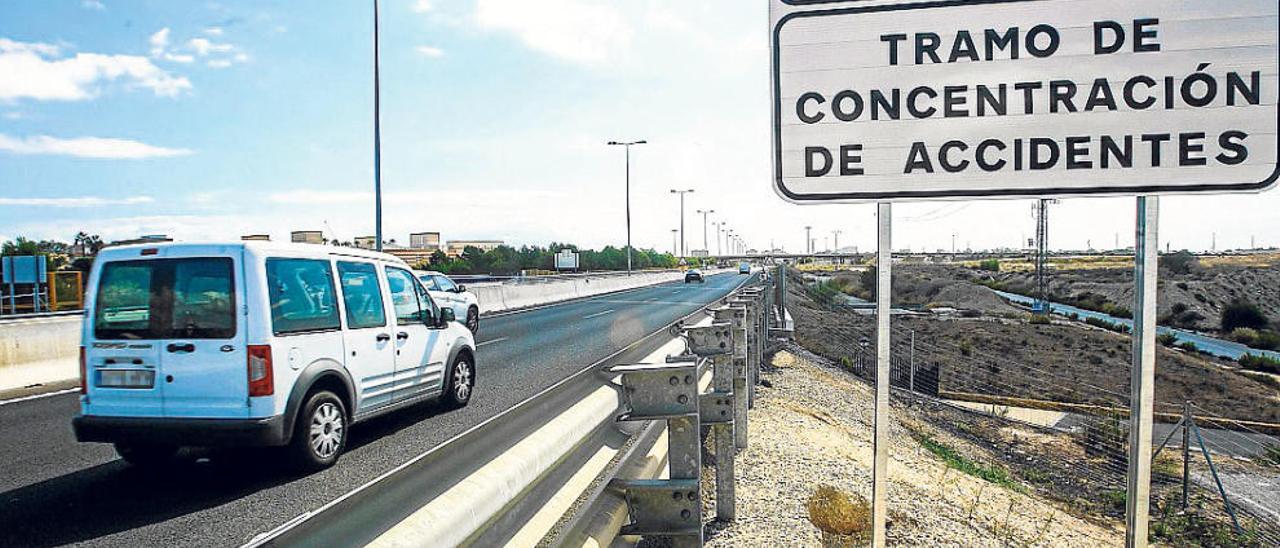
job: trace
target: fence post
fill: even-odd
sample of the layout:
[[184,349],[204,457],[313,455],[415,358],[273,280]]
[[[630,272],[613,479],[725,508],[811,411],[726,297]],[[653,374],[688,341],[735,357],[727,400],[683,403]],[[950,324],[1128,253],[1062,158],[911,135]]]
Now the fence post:
[[696,362],[681,361],[676,363],[620,365],[609,368],[608,372],[621,374],[625,413],[618,417],[618,421],[641,421],[666,419],[667,423],[669,479],[631,480],[613,479],[609,486],[622,492],[632,521],[621,529],[622,535],[668,536],[676,547],[701,546],[703,542],[700,499],[701,451],[698,381],[699,367]]
[[701,357],[710,359],[712,366],[712,384],[711,391],[700,396],[699,410],[702,424],[710,424],[714,439],[715,470],[716,484],[716,519],[722,522],[732,522],[735,518],[736,499],[734,485],[734,435],[733,344],[732,323],[720,319],[721,311],[732,317],[733,308],[714,309],[718,321],[709,326],[686,328],[684,334],[691,352]]
[[739,449],[747,448],[749,394],[746,373],[748,355],[747,333],[748,309],[746,302],[740,299],[730,299],[729,306],[735,312],[730,315],[733,326],[733,364],[734,368],[733,381],[733,393],[739,396],[734,399],[734,415],[735,423],[734,432],[735,446]]
[[1189,481],[1190,447],[1190,441],[1191,401],[1184,401],[1182,423],[1183,427],[1182,438],[1182,455],[1183,459],[1182,482],[1182,490],[1181,497],[1182,509],[1185,513],[1188,507]]

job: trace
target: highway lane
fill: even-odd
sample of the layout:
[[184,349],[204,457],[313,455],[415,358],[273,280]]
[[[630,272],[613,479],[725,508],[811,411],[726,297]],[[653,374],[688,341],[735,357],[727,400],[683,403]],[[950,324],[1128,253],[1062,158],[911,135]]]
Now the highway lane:
[[483,319],[481,324],[477,392],[469,408],[448,413],[430,405],[405,410],[352,428],[347,454],[331,469],[305,476],[293,475],[279,467],[277,451],[188,452],[180,463],[165,470],[147,471],[129,467],[116,458],[109,445],[75,443],[68,423],[77,410],[77,395],[69,394],[0,406],[0,546],[36,546],[81,543],[96,545],[178,545],[223,546],[240,544],[303,513],[316,508],[665,325],[728,293],[747,277],[729,273],[709,277],[706,284],[664,284]]

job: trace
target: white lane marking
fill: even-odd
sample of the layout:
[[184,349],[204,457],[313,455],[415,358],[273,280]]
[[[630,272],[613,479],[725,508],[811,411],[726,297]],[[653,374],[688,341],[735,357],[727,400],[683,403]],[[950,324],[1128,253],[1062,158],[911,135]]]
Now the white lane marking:
[[477,343],[476,347],[480,347],[499,342],[503,341],[508,340],[509,337],[502,337],[500,338],[494,339],[478,343]]
[[77,392],[81,389],[77,387],[48,393],[32,395],[8,400],[0,401],[0,406],[45,398]]
[[590,319],[606,315],[615,312],[615,309],[610,309],[605,311],[588,315],[583,317],[583,319]]

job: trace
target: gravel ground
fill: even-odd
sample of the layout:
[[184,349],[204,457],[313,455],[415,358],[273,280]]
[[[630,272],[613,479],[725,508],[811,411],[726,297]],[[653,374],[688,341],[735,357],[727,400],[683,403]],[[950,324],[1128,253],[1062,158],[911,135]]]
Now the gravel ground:
[[[794,346],[774,357],[773,366],[761,376],[773,387],[759,389],[756,409],[751,412],[749,448],[737,457],[737,521],[728,526],[712,522],[707,531],[707,546],[824,546],[821,532],[808,521],[805,502],[820,484],[829,484],[845,491],[871,498],[871,389],[816,356]],[[910,409],[894,407],[891,439],[889,543],[894,545],[967,546],[1114,546],[1124,543],[1120,523],[1102,525],[1074,517],[1049,500],[1021,494],[946,467],[944,463],[922,448],[900,423],[913,420]],[[715,494],[712,484],[703,491]]]

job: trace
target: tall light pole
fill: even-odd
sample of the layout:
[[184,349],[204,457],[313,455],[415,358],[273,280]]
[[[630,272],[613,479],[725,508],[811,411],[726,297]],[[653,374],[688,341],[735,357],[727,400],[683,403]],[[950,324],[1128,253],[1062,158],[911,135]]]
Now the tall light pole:
[[627,239],[626,243],[627,253],[627,270],[629,276],[632,271],[631,222],[629,193],[630,187],[629,177],[630,153],[631,146],[636,145],[648,144],[646,140],[638,140],[636,141],[626,142],[610,141],[606,145],[615,146],[624,146],[626,151],[626,225]]
[[374,85],[374,173],[375,195],[375,236],[376,242],[375,249],[379,252],[383,250],[382,223],[382,199],[380,177],[380,93],[379,70],[379,0],[374,0]]
[[733,229],[726,230],[725,239],[725,245],[727,249],[729,254],[735,254],[736,252],[734,248],[733,241]]
[[724,223],[719,221],[713,221],[711,224],[716,228],[717,240],[717,256],[722,255],[721,240],[720,236],[722,227]]
[[834,252],[839,253],[839,237],[843,232],[840,230],[833,230],[834,242]]
[[672,189],[669,191],[673,194],[678,194],[680,197],[680,250],[681,256],[686,256],[686,241],[684,227],[685,216],[684,211],[684,199],[686,194],[694,192],[694,189],[680,190]]
[[810,226],[805,226],[806,236],[805,238],[806,242],[806,254],[812,253],[812,239],[810,234],[812,227]]
[[715,210],[697,210],[697,213],[702,215],[704,219],[704,244],[703,249],[709,253],[709,248],[707,234],[707,220],[709,214],[715,213]]
[[673,255],[678,255],[679,249],[678,250],[677,237],[678,229],[673,229],[671,230],[673,237]]

